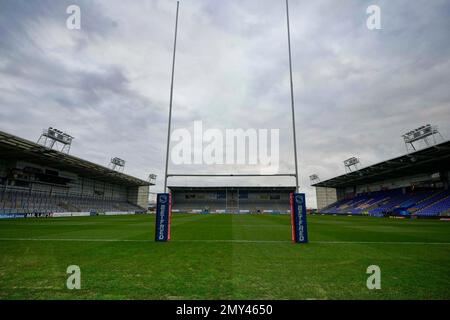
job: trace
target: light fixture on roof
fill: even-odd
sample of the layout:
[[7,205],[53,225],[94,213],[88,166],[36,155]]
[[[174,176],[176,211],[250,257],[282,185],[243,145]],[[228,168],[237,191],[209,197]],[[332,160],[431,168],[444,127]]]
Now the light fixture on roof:
[[346,173],[349,173],[359,169],[358,166],[360,165],[360,161],[359,159],[355,157],[352,157],[348,159],[343,161]]
[[50,127],[48,129],[44,129],[37,142],[39,144],[50,149],[54,149],[65,153],[69,153],[72,142],[74,137],[60,130]]
[[[436,137],[437,134],[443,142],[443,137],[439,131],[437,126],[433,126],[429,124],[419,127],[406,133],[402,135],[405,145],[408,154],[411,150],[413,152],[417,150],[417,145],[414,145],[415,142],[419,144],[422,140],[426,147],[437,144]],[[433,141],[429,142],[429,138],[433,138]]]
[[157,176],[156,174],[149,174],[148,178],[148,182],[152,185],[155,185]]
[[124,170],[125,164],[125,160],[122,159],[117,157],[115,157],[111,159],[109,166],[111,169],[116,171],[123,172]]
[[320,182],[319,176],[317,174],[313,174],[309,176],[309,178],[311,182],[311,184],[314,184]]

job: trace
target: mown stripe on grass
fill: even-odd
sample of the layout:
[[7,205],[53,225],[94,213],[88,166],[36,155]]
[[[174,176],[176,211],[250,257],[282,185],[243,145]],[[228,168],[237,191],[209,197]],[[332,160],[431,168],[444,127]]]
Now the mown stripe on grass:
[[[52,241],[56,242],[60,241],[71,242],[154,242],[153,240],[137,239],[98,239],[76,238],[0,238],[0,241]],[[318,244],[380,244],[395,245],[399,244],[404,245],[450,245],[450,242],[415,242],[393,241],[312,241],[309,243]],[[231,243],[292,243],[288,240],[256,240],[222,239],[180,239],[178,240],[172,240],[169,242],[208,242]]]
[[149,240],[129,239],[95,239],[73,238],[0,238],[0,241],[53,241],[58,242],[56,241],[77,242],[153,242],[153,240]]

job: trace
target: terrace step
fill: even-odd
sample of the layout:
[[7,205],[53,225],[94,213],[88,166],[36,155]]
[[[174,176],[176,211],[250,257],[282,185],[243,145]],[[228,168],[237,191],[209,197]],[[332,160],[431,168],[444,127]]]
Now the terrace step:
[[450,195],[445,196],[447,197],[441,198],[438,200],[432,203],[417,211],[415,211],[415,214],[421,213],[423,211],[431,207],[440,202],[444,201],[449,198],[450,198]]

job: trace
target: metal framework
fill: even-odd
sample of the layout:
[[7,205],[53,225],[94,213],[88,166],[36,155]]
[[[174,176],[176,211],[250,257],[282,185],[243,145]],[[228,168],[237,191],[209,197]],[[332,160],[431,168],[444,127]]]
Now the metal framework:
[[167,137],[166,156],[165,167],[164,188],[164,192],[167,192],[168,167],[169,155],[170,140],[171,128],[172,108],[173,102],[173,97],[174,75],[175,62],[176,52],[177,34],[178,24],[179,2],[177,0],[176,15],[175,26],[175,30],[173,50],[172,68],[171,79],[170,97],[169,108],[169,113],[168,126]]
[[[358,170],[358,165],[360,165],[360,161],[359,159],[355,157],[352,157],[348,159],[343,161],[346,173],[347,173]],[[352,169],[353,167],[353,171]]]
[[126,161],[120,158],[116,157],[115,157],[111,159],[110,164],[111,169],[114,170],[121,172],[125,171],[124,170],[125,165]]
[[175,28],[172,63],[171,82],[170,92],[169,111],[167,138],[164,181],[164,192],[168,192],[167,185],[167,181],[168,177],[279,177],[284,176],[295,177],[295,188],[296,192],[299,192],[299,179],[298,168],[297,153],[296,130],[295,114],[294,95],[293,82],[292,63],[290,31],[289,10],[289,5],[288,0],[286,0],[286,11],[287,33],[289,64],[290,86],[290,90],[291,110],[294,151],[295,173],[275,174],[179,174],[169,174],[168,171],[169,153],[172,115],[173,103],[174,75],[177,40],[179,5],[179,1],[177,1],[175,24]]
[[311,183],[312,184],[320,182],[320,179],[318,175],[317,174],[313,174],[309,176]]
[[405,176],[422,173],[434,173],[440,171],[450,171],[450,141],[446,141],[420,150],[384,161],[361,169],[357,171],[353,171],[333,178],[322,181],[312,186],[319,187],[340,188],[352,186],[359,184],[366,184],[398,178]]
[[2,159],[7,160],[15,160],[19,159],[61,170],[73,172],[82,176],[87,176],[91,178],[108,182],[120,184],[126,186],[148,186],[149,182],[131,176],[120,172],[111,170],[105,166],[81,159],[72,155],[55,150],[25,139],[0,131],[0,154]]
[[47,128],[49,129],[44,129],[37,142],[39,144],[50,149],[54,149],[68,154],[70,152],[70,148],[72,143],[73,137],[62,131],[51,127]]
[[295,112],[294,103],[293,78],[292,71],[292,64],[291,49],[290,32],[289,9],[289,5],[288,0],[286,0],[286,10],[287,26],[288,48],[289,60],[290,82],[291,109],[292,121],[293,136],[294,150],[295,174],[296,184],[296,192],[299,192],[298,171],[297,153],[296,132]]
[[[413,152],[417,150],[416,145],[415,147],[414,142],[418,142],[423,141],[427,147],[432,145],[436,145],[437,141],[436,140],[436,134],[440,137],[443,142],[445,140],[439,131],[437,126],[433,126],[428,124],[417,128],[402,135],[405,145],[407,152]],[[432,144],[427,138],[433,138]]]
[[148,182],[152,185],[155,185],[157,176],[156,174],[149,174],[148,178]]

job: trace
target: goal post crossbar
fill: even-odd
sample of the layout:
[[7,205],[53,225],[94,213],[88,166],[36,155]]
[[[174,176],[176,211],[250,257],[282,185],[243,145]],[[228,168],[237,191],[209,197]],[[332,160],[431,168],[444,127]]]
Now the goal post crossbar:
[[294,173],[282,173],[280,174],[167,174],[167,177],[279,177],[283,176],[288,177],[294,177],[297,175]]

